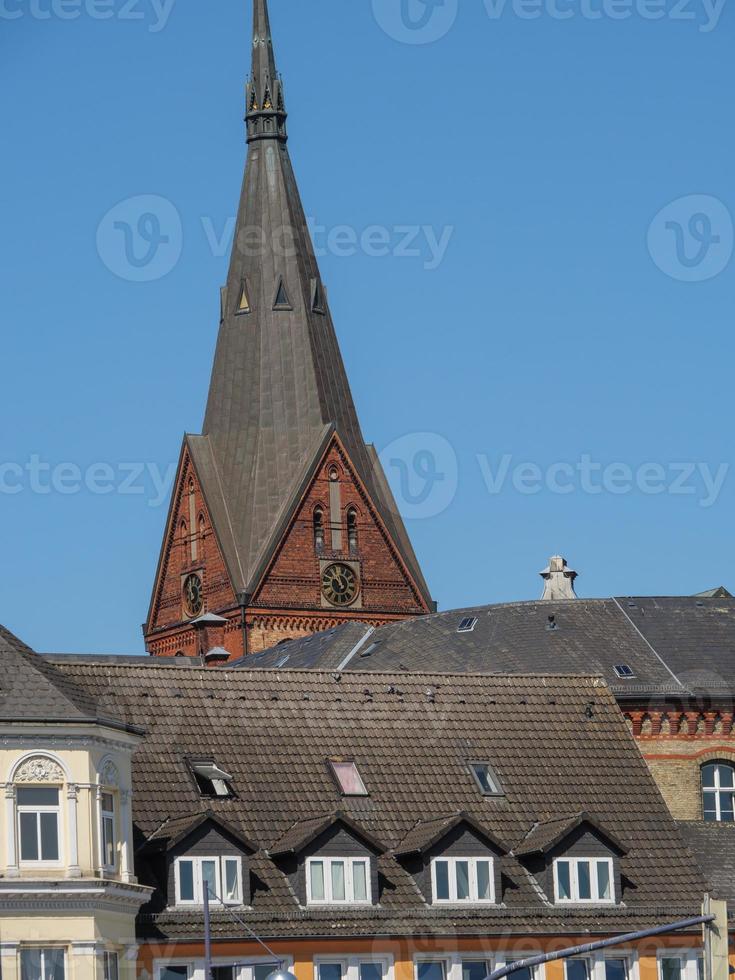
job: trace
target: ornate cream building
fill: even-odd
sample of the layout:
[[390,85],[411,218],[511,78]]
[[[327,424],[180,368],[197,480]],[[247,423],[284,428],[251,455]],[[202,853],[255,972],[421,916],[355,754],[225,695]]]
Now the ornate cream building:
[[3,804],[0,816],[0,963],[3,980],[134,980],[136,954],[135,915],[151,891],[137,884],[133,867],[131,795],[131,758],[142,737],[139,731],[122,721],[104,717],[101,709],[11,635],[0,628],[0,654],[4,668],[0,686],[0,788]]

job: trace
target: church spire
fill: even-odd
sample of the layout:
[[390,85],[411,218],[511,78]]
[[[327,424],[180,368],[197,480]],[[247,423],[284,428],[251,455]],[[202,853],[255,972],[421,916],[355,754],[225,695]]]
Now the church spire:
[[220,327],[202,435],[186,437],[146,633],[150,651],[162,654],[198,650],[199,641],[190,622],[206,611],[227,619],[224,644],[230,654],[255,650],[295,635],[318,631],[350,617],[374,624],[426,613],[432,607],[428,589],[373,447],[364,442],[288,150],[282,82],[277,72],[266,0],[254,0],[253,63],[247,87],[247,159],[226,286],[221,291]]
[[282,81],[277,72],[268,11],[267,0],[254,0],[252,69],[246,92],[247,106],[246,120],[248,143],[261,139],[277,139],[285,142],[287,138],[286,127],[286,115]]

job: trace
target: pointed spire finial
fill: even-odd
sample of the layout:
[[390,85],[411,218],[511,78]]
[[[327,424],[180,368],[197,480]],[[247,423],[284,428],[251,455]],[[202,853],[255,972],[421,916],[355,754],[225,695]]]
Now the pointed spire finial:
[[287,141],[285,105],[282,82],[277,72],[271,32],[267,0],[254,0],[253,29],[253,47],[251,76],[247,86],[247,112],[246,117],[248,142],[261,139],[275,139],[283,142]]

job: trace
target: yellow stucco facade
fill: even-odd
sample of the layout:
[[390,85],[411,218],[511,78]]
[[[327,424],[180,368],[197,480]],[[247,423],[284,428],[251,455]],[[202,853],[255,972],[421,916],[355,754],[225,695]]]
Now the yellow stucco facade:
[[5,980],[134,980],[136,959],[135,914],[151,892],[137,884],[133,868],[131,794],[131,760],[140,737],[133,732],[100,724],[16,723],[0,729],[0,966]]

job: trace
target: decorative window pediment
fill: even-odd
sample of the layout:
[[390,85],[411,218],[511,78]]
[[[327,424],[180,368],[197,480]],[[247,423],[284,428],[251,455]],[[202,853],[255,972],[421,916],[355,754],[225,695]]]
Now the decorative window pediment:
[[52,759],[42,756],[36,756],[26,760],[16,771],[14,777],[14,783],[47,783],[64,784],[64,774],[60,766]]

